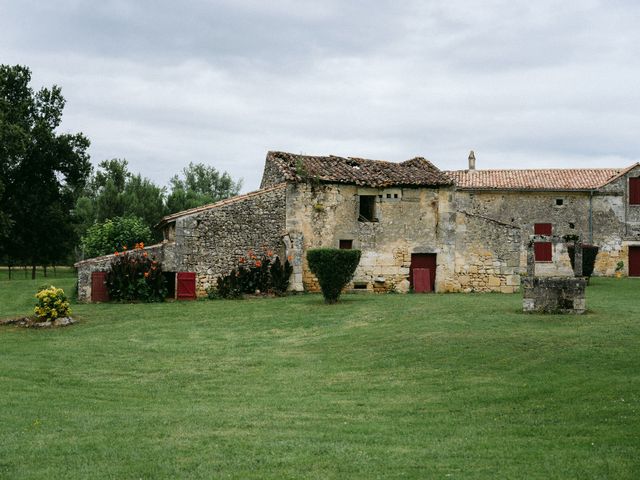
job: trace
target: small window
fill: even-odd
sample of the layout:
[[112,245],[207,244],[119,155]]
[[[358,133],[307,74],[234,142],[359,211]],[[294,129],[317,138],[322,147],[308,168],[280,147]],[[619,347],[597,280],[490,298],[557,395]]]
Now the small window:
[[358,220],[364,222],[373,222],[377,221],[375,213],[375,205],[376,195],[362,195],[358,198],[360,199],[359,210],[359,216]]
[[386,196],[386,198],[390,199],[392,195],[389,193],[387,193]]
[[572,222],[569,223],[569,228],[571,229],[575,229],[575,224]]
[[398,198],[398,194],[397,193],[393,195],[393,198],[397,199]]
[[355,282],[353,288],[356,289],[361,289],[366,290],[367,288],[367,283],[365,282],[357,282],[356,284]]
[[352,249],[353,247],[353,240],[349,239],[343,239],[339,240],[339,248],[342,249]]
[[629,205],[640,205],[640,177],[633,178],[629,178]]
[[383,197],[383,195],[381,194],[377,196],[379,197],[377,198],[382,199]]
[[555,205],[558,206],[563,206],[564,204],[564,199],[560,198],[556,198],[555,201]]

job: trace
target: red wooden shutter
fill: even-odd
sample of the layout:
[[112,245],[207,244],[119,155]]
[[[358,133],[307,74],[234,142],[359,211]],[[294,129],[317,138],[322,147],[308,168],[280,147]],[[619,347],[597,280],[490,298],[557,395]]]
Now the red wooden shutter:
[[109,302],[109,296],[106,284],[106,280],[107,272],[99,271],[101,272],[92,272],[91,277],[91,302]]
[[196,278],[194,272],[177,272],[177,299],[196,299]]
[[629,205],[640,205],[640,177],[633,178],[629,178]]
[[[535,242],[534,249],[535,261],[540,262],[552,262],[552,243],[548,242]],[[552,235],[552,223],[535,223],[534,226],[534,233],[537,235]]]
[[552,224],[550,223],[537,223],[535,224],[534,225],[534,233],[537,235],[552,235]]

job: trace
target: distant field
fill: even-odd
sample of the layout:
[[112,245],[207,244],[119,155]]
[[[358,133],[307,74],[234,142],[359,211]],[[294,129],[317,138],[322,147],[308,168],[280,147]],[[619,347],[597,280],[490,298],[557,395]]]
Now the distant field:
[[[328,479],[417,478],[640,479],[640,280],[594,279],[586,294],[590,313],[583,316],[522,315],[520,295],[481,294],[419,295],[346,295],[337,306],[325,306],[318,295],[237,301],[203,301],[146,305],[101,304],[72,306],[81,323],[65,329],[39,331],[0,326],[0,478],[146,478],[305,478]],[[36,286],[50,282],[71,291],[76,281],[72,273],[46,279],[0,281],[0,318],[31,314]]]

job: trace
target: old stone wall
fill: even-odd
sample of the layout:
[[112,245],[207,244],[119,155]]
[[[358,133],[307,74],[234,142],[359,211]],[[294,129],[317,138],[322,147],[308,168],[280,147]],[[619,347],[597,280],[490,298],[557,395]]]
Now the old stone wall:
[[[90,302],[92,289],[91,278],[93,272],[106,271],[110,269],[111,262],[116,258],[114,254],[98,257],[79,262],[74,265],[77,269],[78,287],[78,302]],[[163,252],[165,244],[157,244],[143,248],[148,254],[162,262],[164,257]]]
[[459,211],[456,216],[454,274],[447,279],[446,291],[480,292],[493,291],[507,293],[512,293],[517,290],[520,283],[520,256],[521,230],[517,227],[499,222],[482,216]]
[[[621,260],[627,265],[628,242],[640,241],[640,232],[636,235],[628,210],[634,208],[629,206],[626,194],[627,176],[622,177],[599,191],[589,192],[479,191],[457,190],[456,197],[458,208],[463,211],[495,220],[506,224],[520,227],[522,233],[520,247],[520,273],[524,273],[526,262],[526,244],[528,236],[534,233],[534,223],[552,223],[554,236],[577,235],[586,243],[592,243],[601,247],[597,258],[594,275],[613,275],[617,263]],[[553,262],[536,262],[536,276],[562,276],[571,274],[570,262],[564,242],[553,242]]]
[[175,242],[165,244],[163,261],[165,271],[183,271],[196,273],[196,289],[199,296],[206,295],[206,289],[220,276],[228,273],[239,264],[239,259],[246,256],[250,250],[258,256],[267,251],[271,251],[277,254],[284,255],[283,237],[285,232],[285,185],[280,185],[223,202],[217,206],[177,218],[175,222]]
[[[444,280],[450,267],[450,254],[447,250],[442,225],[447,225],[451,208],[452,192],[450,188],[369,188],[352,185],[326,184],[314,185],[306,184],[290,184],[287,188],[287,203],[286,224],[290,253],[294,259],[294,289],[314,291],[318,289],[317,281],[306,265],[306,251],[311,248],[324,247],[339,248],[341,240],[352,242],[352,247],[362,251],[361,261],[354,277],[352,286],[372,291],[407,291],[409,287],[409,270],[412,253],[437,253],[436,291],[444,289]],[[359,220],[360,197],[364,195],[375,197],[375,221]]]

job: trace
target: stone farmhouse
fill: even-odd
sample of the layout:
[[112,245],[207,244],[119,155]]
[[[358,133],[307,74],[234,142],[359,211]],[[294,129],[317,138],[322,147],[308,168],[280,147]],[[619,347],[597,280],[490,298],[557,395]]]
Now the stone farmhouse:
[[[316,247],[357,248],[363,253],[350,289],[376,292],[389,291],[483,292],[487,291],[514,292],[519,288],[521,274],[526,272],[526,249],[531,234],[551,235],[550,241],[536,244],[536,275],[571,274],[571,269],[564,242],[557,240],[564,235],[579,235],[583,241],[600,246],[594,275],[612,275],[621,260],[627,275],[640,277],[640,163],[621,169],[476,170],[472,151],[467,170],[442,171],[422,157],[399,163],[332,156],[310,156],[279,152],[267,153],[261,187],[256,191],[164,217],[157,226],[163,230],[164,242],[147,248],[161,261],[169,281],[171,297],[190,298],[201,295],[222,275],[230,272],[249,251],[271,250],[291,259],[294,267],[290,289],[297,291],[317,291],[318,283],[306,264],[306,250]],[[112,255],[78,262],[79,300],[104,300],[104,274],[112,259]]]

